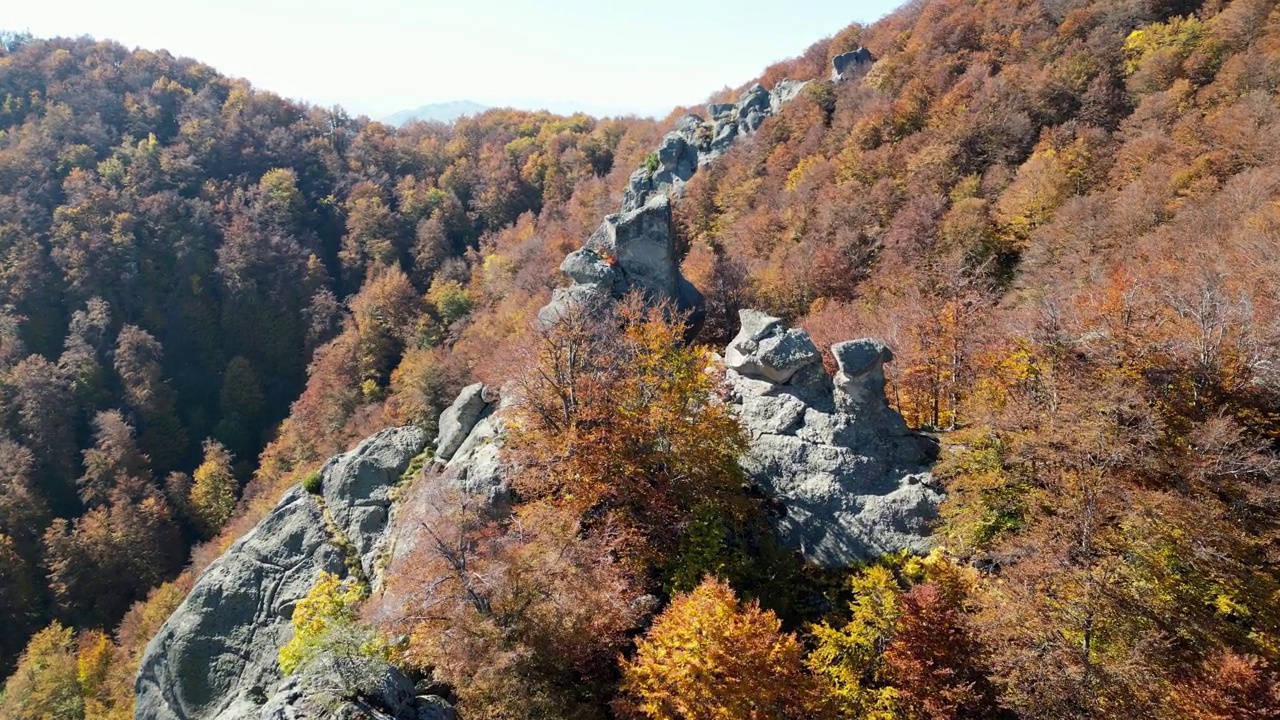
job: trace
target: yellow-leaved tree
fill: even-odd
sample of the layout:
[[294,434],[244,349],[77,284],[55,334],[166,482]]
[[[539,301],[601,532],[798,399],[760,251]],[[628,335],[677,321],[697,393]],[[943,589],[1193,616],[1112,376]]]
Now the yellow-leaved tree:
[[862,720],[895,720],[901,716],[897,689],[883,682],[883,652],[892,638],[901,610],[902,592],[892,572],[881,566],[873,566],[849,578],[855,598],[850,605],[851,619],[839,628],[824,622],[815,626],[812,632],[817,645],[807,658],[808,667],[819,677],[825,695],[831,700],[838,717]]
[[360,628],[358,606],[365,596],[365,586],[351,579],[343,580],[334,574],[322,572],[316,585],[296,605],[292,619],[295,635],[279,652],[279,663],[283,673],[292,674],[322,653],[328,652],[338,655],[376,655],[382,653],[383,648],[373,633]]
[[189,505],[192,519],[205,537],[211,537],[217,533],[230,517],[235,508],[238,488],[238,483],[233,472],[231,455],[223,445],[213,440],[206,440],[204,444],[204,462],[193,472],[193,482],[189,497]]
[[617,702],[622,715],[660,720],[775,720],[815,716],[813,681],[803,670],[801,646],[793,635],[781,632],[780,619],[754,602],[740,603],[729,584],[709,577],[690,593],[676,597],[639,642],[635,658],[624,662],[621,688],[626,695]]

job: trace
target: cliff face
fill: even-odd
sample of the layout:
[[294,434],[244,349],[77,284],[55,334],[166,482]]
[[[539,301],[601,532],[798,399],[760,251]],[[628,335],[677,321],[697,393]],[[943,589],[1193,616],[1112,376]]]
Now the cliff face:
[[824,370],[818,350],[803,330],[785,328],[780,320],[749,309],[741,312],[741,331],[725,350],[726,380],[740,420],[752,439],[742,462],[750,478],[775,504],[774,525],[781,539],[812,563],[836,567],[902,550],[927,552],[929,526],[943,497],[928,469],[938,450],[932,439],[910,431],[900,415],[887,404],[883,364],[892,360],[892,353],[878,341],[866,339],[838,343],[831,349],[839,368],[834,378]]
[[148,645],[138,676],[135,716],[141,720],[234,720],[256,717],[280,676],[277,654],[292,635],[291,617],[295,604],[314,586],[322,572],[362,575],[376,584],[380,578],[379,554],[388,537],[392,487],[426,443],[425,433],[415,427],[385,430],[361,443],[354,451],[332,458],[323,466],[321,493],[315,496],[298,487],[288,491],[272,512],[203,573],[188,596]]

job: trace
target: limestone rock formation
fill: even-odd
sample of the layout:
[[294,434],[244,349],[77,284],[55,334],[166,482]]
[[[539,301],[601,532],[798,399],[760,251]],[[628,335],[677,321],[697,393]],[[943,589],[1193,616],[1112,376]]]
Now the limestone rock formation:
[[858,72],[866,70],[875,62],[875,58],[867,48],[860,47],[852,51],[836,56],[832,61],[833,68],[831,78],[832,82],[838,82],[847,78]]
[[834,567],[900,550],[925,551],[929,548],[929,526],[943,497],[927,469],[937,450],[930,439],[913,433],[885,400],[883,366],[893,355],[874,339],[838,344],[832,349],[840,368],[835,379],[827,374],[806,332],[785,328],[779,319],[746,309],[741,312],[742,330],[725,351],[726,377],[739,418],[752,438],[742,462],[751,479],[781,509],[774,522],[780,537],[814,563]]
[[631,175],[624,197],[623,211],[628,212],[643,207],[653,196],[664,194],[677,198],[685,184],[698,170],[723,154],[736,140],[754,134],[766,118],[781,111],[783,105],[796,97],[808,82],[782,80],[771,93],[757,83],[744,92],[735,103],[710,104],[706,109],[707,119],[694,115],[686,115],[678,121],[674,130],[664,136],[656,153],[653,166],[640,168]]
[[[292,634],[291,617],[295,604],[313,587],[322,571],[345,575],[349,564],[374,577],[378,570],[375,559],[388,531],[389,490],[426,443],[425,433],[413,427],[386,430],[362,442],[355,450],[329,460],[322,469],[322,496],[311,495],[296,487],[287,492],[273,511],[202,574],[187,597],[147,646],[138,671],[135,717],[141,720],[233,720],[256,718],[280,677],[276,655]],[[348,557],[344,548],[353,548],[357,557]]]
[[620,299],[634,289],[653,302],[672,301],[682,310],[696,312],[701,306],[701,296],[680,274],[672,227],[671,205],[667,195],[656,195],[644,206],[632,211],[608,216],[581,249],[568,255],[560,268],[574,280],[573,285],[555,290],[551,302],[539,312],[539,321],[545,328],[553,325],[574,308],[588,308],[597,303]]
[[457,452],[484,411],[489,407],[484,398],[484,384],[477,383],[464,388],[452,405],[443,412],[439,418],[435,457],[440,460],[447,461]]

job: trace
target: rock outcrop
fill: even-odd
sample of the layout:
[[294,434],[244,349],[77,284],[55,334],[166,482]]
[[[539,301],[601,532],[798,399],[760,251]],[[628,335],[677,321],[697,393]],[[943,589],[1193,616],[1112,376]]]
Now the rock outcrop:
[[686,115],[677,122],[675,129],[665,135],[648,165],[632,173],[624,196],[623,213],[643,207],[655,194],[678,197],[685,184],[702,167],[717,159],[737,140],[754,134],[766,118],[781,111],[783,105],[796,97],[808,83],[783,79],[770,93],[757,83],[744,92],[735,103],[719,103],[706,106],[707,120],[695,114]]
[[832,348],[839,370],[833,379],[824,369],[817,349],[803,330],[785,328],[780,320],[749,309],[741,312],[742,330],[725,351],[726,377],[740,420],[752,438],[742,462],[751,479],[778,509],[774,524],[783,541],[801,552],[809,562],[835,567],[901,550],[927,551],[930,525],[943,498],[927,468],[937,452],[933,440],[912,432],[885,400],[883,366],[893,355],[876,340],[860,340],[838,344]]
[[838,82],[869,69],[875,62],[875,58],[867,48],[860,47],[852,51],[838,55],[832,59],[833,68],[831,78],[832,82]]
[[413,682],[393,667],[382,661],[359,658],[328,658],[311,665],[285,680],[255,716],[261,720],[457,720],[456,713],[448,702],[438,696],[418,694]]
[[436,442],[435,459],[443,461],[447,461],[454,456],[480,418],[488,409],[489,405],[484,396],[484,384],[476,383],[463,389],[453,403],[441,415],[438,422],[438,436]]
[[568,254],[560,269],[572,278],[574,284],[554,290],[551,302],[539,311],[538,318],[544,328],[554,325],[575,309],[587,308],[621,298],[631,291],[638,291],[651,302],[672,301],[679,310],[697,315],[703,306],[702,297],[680,273],[673,232],[670,199],[665,195],[657,195],[642,207],[625,213],[609,215],[581,249]]
[[322,571],[343,575],[354,567],[376,582],[379,569],[376,560],[387,538],[391,488],[426,443],[425,433],[415,427],[385,430],[361,443],[355,450],[332,458],[322,468],[321,495],[312,495],[296,487],[287,492],[273,511],[202,574],[187,597],[148,645],[140,664],[135,715],[140,720],[238,720],[258,717],[281,677],[277,662],[278,651],[292,635],[291,617],[295,604],[314,586]]
[[559,268],[573,280],[572,284],[555,290],[550,302],[538,312],[539,323],[545,328],[553,326],[574,310],[586,309],[621,298],[631,290],[640,290],[650,302],[670,301],[681,311],[689,314],[691,327],[700,326],[705,302],[698,290],[681,275],[671,223],[671,203],[697,171],[723,154],[737,140],[754,134],[766,118],[779,112],[784,104],[795,98],[808,83],[783,79],[770,93],[757,83],[742,94],[737,103],[712,104],[705,109],[710,121],[692,113],[678,120],[674,130],[666,134],[646,165],[632,173],[624,195],[621,213],[608,216],[581,249],[569,254]]

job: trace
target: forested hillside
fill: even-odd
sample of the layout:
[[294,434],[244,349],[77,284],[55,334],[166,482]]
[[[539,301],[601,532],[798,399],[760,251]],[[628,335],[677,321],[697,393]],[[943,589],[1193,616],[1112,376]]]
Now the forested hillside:
[[[611,324],[583,324],[592,352],[580,417],[562,427],[526,406],[509,447],[521,461],[514,523],[451,517],[492,586],[489,599],[377,622],[378,631],[408,638],[395,660],[448,686],[464,718],[1280,718],[1280,11],[1275,0],[918,0],[869,27],[852,26],[763,72],[759,81],[812,80],[796,98],[691,180],[674,207],[684,274],[707,298],[707,317],[689,348],[672,318],[627,305]],[[101,43],[9,37],[0,59],[0,276],[6,303],[0,352],[5,437],[0,448],[0,619],[0,661],[13,668],[0,718],[130,717],[138,654],[202,569],[326,457],[389,425],[418,424],[434,435],[436,418],[466,382],[524,382],[538,402],[562,402],[528,365],[532,319],[560,280],[555,268],[620,202],[627,179],[684,111],[662,124],[495,111],[448,126],[414,123],[399,130],[282,100],[188,60]],[[893,349],[888,397],[910,425],[936,433],[943,449],[934,471],[946,492],[934,554],[830,572],[802,569],[758,533],[759,499],[743,493],[733,454],[747,441],[724,415],[702,349],[723,349],[749,306],[804,327],[818,345],[873,335]],[[867,70],[833,81],[831,59],[860,46],[878,58]],[[349,626],[358,617],[334,580],[316,594]],[[447,573],[425,560],[406,581],[427,587]],[[654,415],[637,397],[686,412]]]
[[[501,110],[454,126],[418,124],[399,130],[265,94],[191,60],[85,40],[39,40],[9,35],[0,53],[0,251],[3,255],[2,423],[0,505],[0,665],[6,672],[31,633],[53,620],[80,628],[113,629],[130,605],[181,569],[190,543],[219,534],[266,444],[303,388],[315,349],[322,347],[312,382],[335,382],[342,394],[298,405],[293,423],[309,441],[272,457],[287,465],[316,459],[316,449],[344,444],[351,410],[385,396],[404,350],[412,348],[411,361],[397,377],[398,418],[431,422],[462,381],[467,365],[431,355],[471,306],[469,253],[487,236],[547,207],[563,212],[575,187],[608,174],[631,125]],[[343,351],[350,365],[331,367]]]

